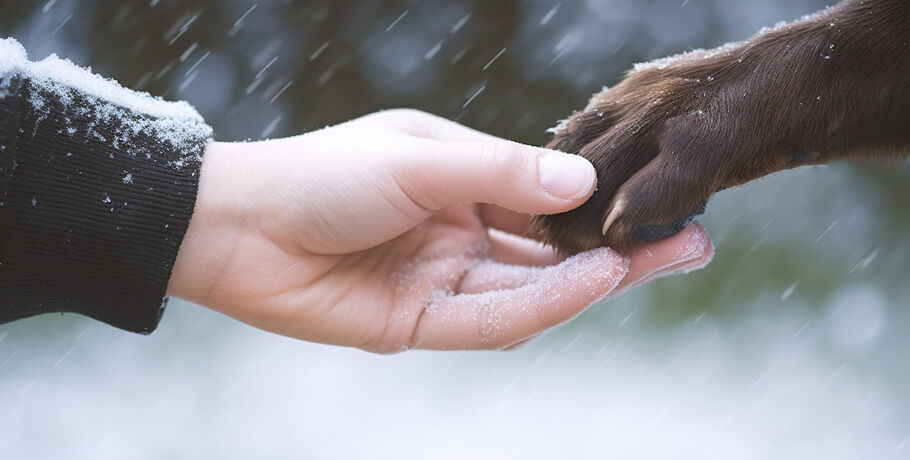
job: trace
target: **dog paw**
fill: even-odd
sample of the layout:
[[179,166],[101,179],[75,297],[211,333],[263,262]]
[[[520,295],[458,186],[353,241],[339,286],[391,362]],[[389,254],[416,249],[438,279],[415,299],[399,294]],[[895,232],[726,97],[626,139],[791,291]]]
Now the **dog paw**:
[[590,159],[598,173],[598,186],[592,197],[580,207],[567,213],[536,217],[534,228],[539,239],[554,246],[565,254],[607,245],[621,251],[672,236],[704,212],[706,204],[716,191],[745,182],[785,166],[775,159],[766,156],[756,163],[750,149],[733,148],[744,132],[759,133],[747,115],[758,101],[745,101],[741,107],[726,106],[740,88],[737,82],[726,81],[696,56],[690,56],[688,60],[699,64],[647,68],[632,73],[616,87],[594,95],[586,108],[561,123],[548,147]]
[[787,25],[765,30],[749,40],[708,51],[697,51],[636,68],[616,87],[594,95],[586,108],[561,123],[548,147],[588,158],[598,171],[598,186],[592,197],[579,208],[563,214],[536,217],[534,228],[539,239],[567,254],[606,245],[622,251],[673,235],[702,212],[713,193],[777,171],[844,158],[904,158],[909,147],[910,85],[905,85],[908,49],[892,46],[901,39],[879,39],[876,32],[895,37],[906,32],[906,2],[889,2],[847,2]]

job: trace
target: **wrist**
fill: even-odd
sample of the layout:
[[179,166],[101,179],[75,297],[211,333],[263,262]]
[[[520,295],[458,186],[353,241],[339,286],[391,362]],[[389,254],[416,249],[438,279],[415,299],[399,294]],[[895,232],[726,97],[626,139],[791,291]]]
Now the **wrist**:
[[189,226],[179,249],[167,290],[168,295],[199,303],[206,303],[208,294],[212,291],[227,264],[236,241],[241,199],[237,192],[239,181],[238,169],[242,171],[236,164],[240,158],[236,147],[243,144],[213,142],[207,144],[203,157],[196,200]]

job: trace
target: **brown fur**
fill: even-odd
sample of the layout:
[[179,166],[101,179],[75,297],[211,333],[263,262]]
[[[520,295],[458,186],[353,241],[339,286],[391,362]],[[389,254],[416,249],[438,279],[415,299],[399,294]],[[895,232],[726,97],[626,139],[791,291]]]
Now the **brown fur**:
[[[588,158],[598,170],[598,188],[589,201],[572,212],[536,218],[535,227],[540,239],[568,254],[605,245],[622,251],[672,235],[686,225],[714,193],[780,170],[846,158],[904,158],[910,151],[910,0],[847,0],[810,18],[756,36],[732,48],[695,52],[662,65],[631,72],[619,85],[594,96],[586,109],[573,115],[556,134],[549,147]],[[600,234],[607,217],[619,201],[625,203],[605,235]]]

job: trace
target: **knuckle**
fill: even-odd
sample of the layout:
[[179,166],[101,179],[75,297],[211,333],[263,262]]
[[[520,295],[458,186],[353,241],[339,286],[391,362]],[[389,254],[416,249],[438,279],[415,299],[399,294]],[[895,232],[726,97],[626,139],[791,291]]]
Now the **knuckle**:
[[529,159],[534,158],[530,155],[527,155],[520,145],[514,143],[502,141],[485,143],[481,151],[482,156],[483,166],[494,172],[500,179],[507,180],[512,179],[525,169]]
[[426,123],[433,119],[433,116],[425,112],[411,108],[396,108],[382,112],[385,116],[409,126],[421,125]]
[[392,109],[384,110],[381,114],[382,116],[400,118],[410,118],[419,117],[425,113],[415,109],[409,108],[394,108]]
[[405,108],[394,108],[380,111],[365,116],[364,119],[370,119],[385,125],[402,129],[406,129],[416,123],[424,113],[415,109]]
[[386,124],[404,133],[411,135],[420,137],[433,132],[434,128],[442,119],[432,114],[415,109],[409,108],[396,108],[382,111],[375,115]]

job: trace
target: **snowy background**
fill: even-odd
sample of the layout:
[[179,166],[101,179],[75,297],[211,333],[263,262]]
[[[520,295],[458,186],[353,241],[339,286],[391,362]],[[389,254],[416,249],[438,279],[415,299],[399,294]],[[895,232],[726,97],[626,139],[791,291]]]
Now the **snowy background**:
[[[129,334],[75,315],[49,315],[0,326],[0,458],[302,458],[306,459],[415,458],[602,458],[797,459],[910,458],[910,208],[910,166],[834,165],[779,174],[721,194],[712,201],[703,222],[717,244],[717,256],[707,270],[662,280],[592,310],[523,350],[511,353],[407,353],[390,357],[295,341],[256,330],[194,305],[172,300],[158,331],[148,337]],[[411,105],[502,136],[537,145],[547,142],[546,129],[584,103],[602,85],[615,83],[632,63],[748,37],[762,27],[823,8],[825,0],[571,0],[301,2],[65,0],[30,2],[0,0],[0,35],[17,37],[35,60],[55,52],[140,90],[193,102],[223,140],[285,136],[332,124],[383,108]]]

